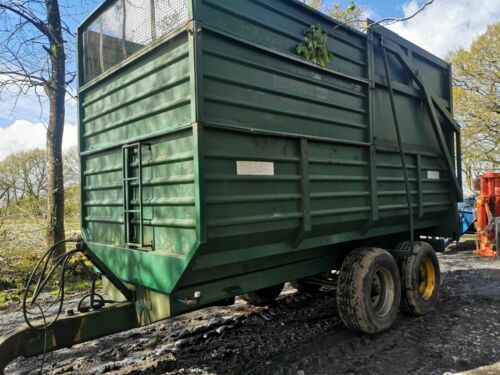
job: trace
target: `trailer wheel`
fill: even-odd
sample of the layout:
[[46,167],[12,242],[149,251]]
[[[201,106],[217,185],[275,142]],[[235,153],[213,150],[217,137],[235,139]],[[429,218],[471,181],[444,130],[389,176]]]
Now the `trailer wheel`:
[[[415,242],[412,251],[412,255],[404,258],[400,256],[399,261],[402,284],[402,292],[401,311],[406,314],[419,316],[424,315],[434,310],[439,297],[440,279],[440,269],[438,260],[435,251],[429,243],[425,242]],[[410,242],[404,242],[398,246],[399,249],[410,250]]]
[[284,287],[284,283],[282,283],[277,285],[266,288],[261,289],[241,295],[240,297],[248,303],[248,304],[256,306],[264,306],[268,305],[277,298],[280,294]]
[[395,320],[399,308],[401,288],[397,265],[392,255],[383,249],[375,248],[362,248],[351,251],[345,259],[340,269],[337,290],[337,303],[340,315],[346,327],[359,330],[366,333],[376,333],[389,328]]

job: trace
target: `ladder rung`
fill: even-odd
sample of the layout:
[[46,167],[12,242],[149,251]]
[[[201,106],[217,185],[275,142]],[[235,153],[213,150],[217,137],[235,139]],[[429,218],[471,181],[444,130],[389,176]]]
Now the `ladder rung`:
[[[143,232],[142,190],[142,179],[141,144],[140,143],[129,144],[123,146],[123,174],[122,178],[124,191],[123,193],[124,203],[123,209],[125,218],[125,242],[127,247],[140,248],[144,237]],[[137,205],[133,205],[131,201],[135,195],[130,193],[133,192],[136,185],[138,185],[139,191],[139,209],[130,209],[133,207],[138,207]],[[133,234],[133,222],[138,219],[140,228],[139,233]],[[138,173],[133,173],[133,169],[130,168],[138,162]],[[130,174],[137,174],[134,176],[130,176]]]

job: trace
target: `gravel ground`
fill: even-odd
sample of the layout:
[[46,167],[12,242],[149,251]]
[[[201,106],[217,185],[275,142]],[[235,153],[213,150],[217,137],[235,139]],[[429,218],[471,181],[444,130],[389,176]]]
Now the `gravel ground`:
[[[500,362],[500,262],[474,256],[469,249],[475,245],[471,242],[464,242],[456,246],[450,246],[445,254],[439,254],[442,273],[442,284],[440,298],[436,311],[426,316],[417,318],[400,315],[391,330],[379,334],[367,335],[350,331],[344,328],[338,315],[335,300],[335,291],[326,289],[315,295],[298,294],[289,285],[274,304],[266,308],[250,307],[238,298],[235,305],[221,308],[210,308],[167,320],[150,326],[107,337],[46,355],[44,373],[52,374],[75,373],[102,374],[298,374],[445,374],[461,372]],[[18,359],[7,368],[7,374],[29,374],[38,370],[43,360],[40,356],[32,359]],[[3,312],[0,318],[0,330],[17,325],[23,319],[18,311]],[[498,374],[498,365],[485,373]]]

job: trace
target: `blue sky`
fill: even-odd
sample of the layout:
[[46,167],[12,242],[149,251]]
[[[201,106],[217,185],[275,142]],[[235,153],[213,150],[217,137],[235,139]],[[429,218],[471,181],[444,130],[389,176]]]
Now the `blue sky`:
[[[433,4],[415,18],[407,22],[394,25],[389,28],[420,46],[441,57],[445,57],[449,52],[461,47],[468,48],[473,39],[485,31],[487,25],[500,21],[500,0],[436,0]],[[42,114],[37,100],[28,95],[20,98],[13,112],[14,102],[5,96],[0,96],[0,161],[9,153],[25,149],[44,146],[45,131],[43,123],[46,119],[48,113],[46,104]],[[424,0],[359,0],[355,3],[366,8],[369,17],[375,20],[386,17],[399,17],[411,14],[421,6]],[[60,5],[66,9],[61,13],[66,14],[65,20],[71,30],[75,30],[80,22],[88,16],[102,1],[92,0],[60,0]],[[71,100],[67,102],[65,136],[64,145],[68,147],[76,143],[76,103]],[[349,0],[339,0],[345,6],[349,5]],[[70,64],[69,70],[75,67]]]
[[[376,15],[380,17],[387,17],[389,16],[394,17],[398,17],[402,15],[402,5],[405,1],[397,0],[382,0],[374,1],[365,0],[361,1],[356,1],[355,3],[360,6],[362,6],[373,12]],[[334,1],[339,2],[345,6],[349,6],[349,1],[342,0],[344,1]],[[331,3],[332,1],[328,1]]]

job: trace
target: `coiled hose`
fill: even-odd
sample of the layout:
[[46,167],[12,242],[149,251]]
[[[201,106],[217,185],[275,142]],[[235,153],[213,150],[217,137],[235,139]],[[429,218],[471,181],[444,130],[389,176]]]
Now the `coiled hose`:
[[[65,293],[65,274],[71,259],[76,253],[83,253],[83,241],[81,237],[76,237],[57,242],[46,251],[37,263],[29,277],[23,294],[22,309],[24,319],[29,327],[33,329],[42,330],[45,332],[44,345],[44,353],[40,370],[43,374],[43,367],[45,359],[47,336],[47,331],[59,318],[63,309]],[[107,300],[101,295],[96,292],[96,279],[95,274],[92,274],[92,283],[90,293],[85,294],[78,303],[78,311],[82,312],[99,309],[107,303],[112,303],[116,301]],[[59,267],[61,267],[61,273],[58,288],[58,293],[56,299],[44,310],[37,300],[51,278]],[[75,243],[75,249],[66,252],[55,258],[57,248],[61,245],[66,243]],[[58,301],[59,303],[56,313],[49,323],[47,317],[47,313]],[[43,324],[36,324],[30,319],[29,315],[41,316]],[[29,311],[28,305],[36,307],[39,312],[35,313]],[[36,283],[36,286],[30,299],[30,287]],[[85,306],[83,302],[87,299],[91,299],[89,305]],[[92,272],[85,267],[83,267],[89,275]],[[53,265],[49,270],[49,264]]]
[[[37,263],[35,267],[30,275],[26,284],[23,296],[22,309],[24,318],[29,327],[34,329],[45,330],[51,326],[59,317],[63,308],[64,296],[65,272],[71,258],[77,253],[82,252],[82,249],[78,246],[73,250],[66,252],[58,257],[53,259],[57,249],[60,245],[67,243],[79,243],[83,240],[79,237],[64,240],[57,242],[47,250]],[[56,270],[60,266],[62,267],[58,295],[54,302],[44,311],[42,307],[37,302],[38,297],[54,274]],[[28,309],[28,303],[31,306],[36,306],[40,312],[44,321],[44,325],[35,325],[28,315],[39,315],[30,312]],[[46,313],[59,300],[59,304],[55,318],[48,324],[46,320]],[[36,286],[30,301],[28,302],[30,292],[30,286],[34,284],[36,279]],[[52,268],[47,272],[50,263],[52,263]],[[41,269],[38,278],[36,277],[40,267]]]

